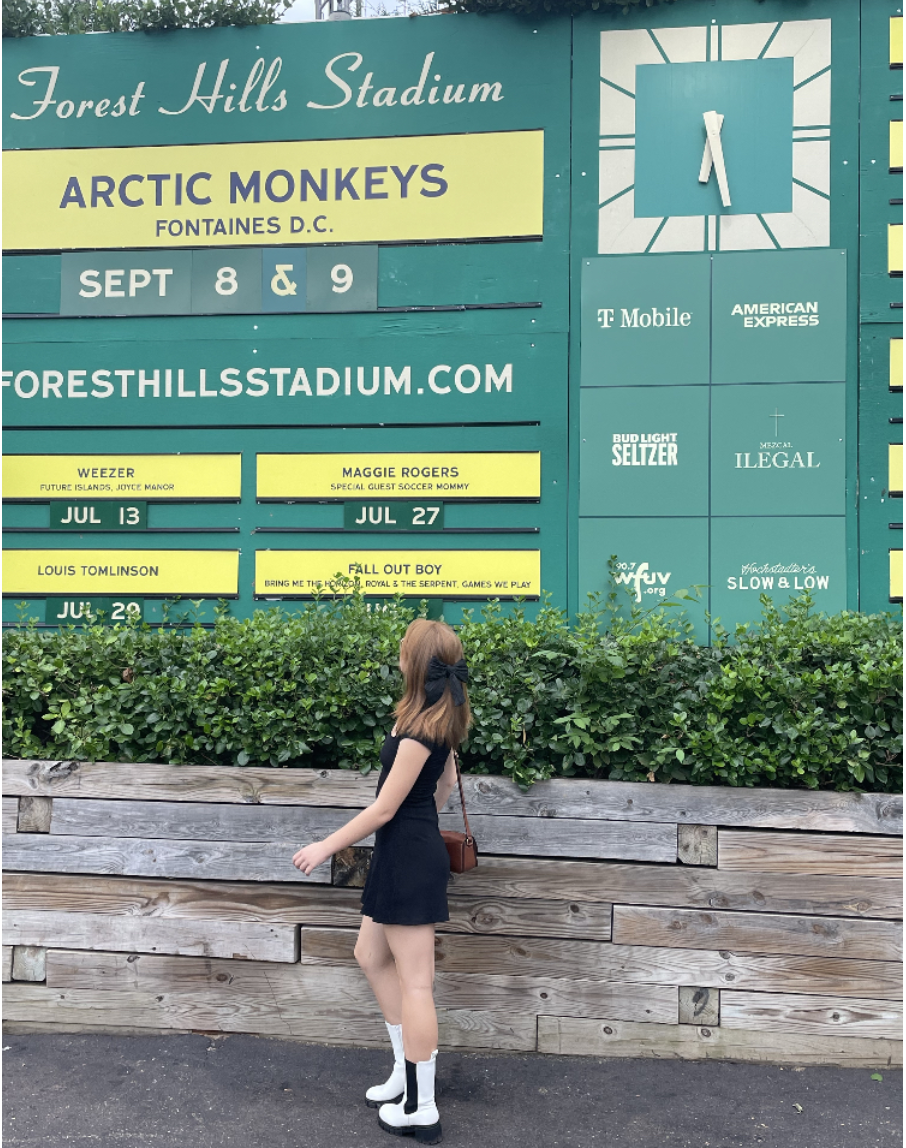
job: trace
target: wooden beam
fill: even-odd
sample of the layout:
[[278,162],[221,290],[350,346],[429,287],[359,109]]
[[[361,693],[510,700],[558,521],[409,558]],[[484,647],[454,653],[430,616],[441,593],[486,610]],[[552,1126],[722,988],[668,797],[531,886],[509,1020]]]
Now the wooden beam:
[[[466,800],[473,813],[552,818],[594,819],[771,828],[790,828],[830,832],[902,834],[902,798],[898,795],[595,781],[563,778],[537,783],[527,793],[504,777],[465,774]],[[376,779],[349,771],[180,765],[176,767],[159,763],[48,762],[8,759],[3,762],[3,794],[33,794],[150,800],[320,805],[361,809],[373,800]],[[456,809],[452,796],[448,811]]]
[[826,956],[885,960],[902,959],[902,928],[898,923],[882,921],[857,921],[837,918],[656,908],[618,905],[614,908],[613,939],[616,944],[665,946],[692,949],[727,949],[739,952]]
[[[313,807],[248,805],[69,798],[55,798],[52,831],[53,835],[108,837],[112,825],[122,837],[174,840],[254,842],[293,841],[293,853],[300,843],[321,839],[342,826],[351,818],[348,810]],[[676,862],[676,826],[651,823],[631,823],[477,815],[469,818],[482,853],[527,854],[534,856],[616,857],[638,860]],[[455,814],[441,816],[441,828],[459,827]],[[371,835],[359,844],[374,844]]]
[[[48,985],[61,989],[94,989],[105,986],[111,991],[134,989],[156,993],[208,987],[214,991],[225,991],[225,985],[237,991],[350,1004],[369,1010],[374,1008],[374,997],[362,971],[356,967],[263,964],[255,961],[235,962],[159,956],[131,956],[115,953],[50,950],[48,958]],[[553,1007],[559,1015],[598,1016],[602,1011],[626,1019],[677,1022],[677,989],[666,985],[628,985],[612,982],[554,977],[526,978],[438,971],[435,989],[437,1006],[452,1010],[532,1015]]]
[[685,865],[706,866],[716,867],[718,863],[717,856],[717,828],[712,825],[678,825],[677,859]]
[[903,918],[902,882],[872,878],[851,878],[778,874],[751,874],[697,867],[638,865],[610,861],[590,862],[481,857],[479,868],[455,877],[450,889],[460,896],[495,896],[562,899],[576,903],[600,901],[644,905],[885,918]]
[[296,930],[292,924],[278,925],[267,923],[170,918],[155,916],[112,915],[81,912],[7,910],[2,913],[4,937],[17,945],[38,945],[53,948],[101,950],[227,957],[292,963],[296,958]]
[[12,966],[12,980],[19,982],[44,982],[46,977],[46,949],[40,946],[16,944],[13,949]]
[[719,836],[720,868],[726,870],[749,871],[763,873],[818,874],[863,877],[876,877],[903,880],[903,838],[798,833],[758,832],[721,829]]
[[22,833],[49,833],[51,824],[53,805],[53,798],[41,796],[23,796],[18,799],[19,803],[18,831]]
[[[13,984],[3,993],[3,1021],[21,1023],[89,1024],[106,1026],[250,1033],[299,1038],[320,1044],[349,1044],[387,1048],[386,1029],[375,1003],[368,1013],[361,1008],[325,1003],[307,1004],[294,1000],[278,1001],[272,996],[231,993],[228,1000],[209,991],[176,991],[160,994],[131,990],[112,992],[100,990],[56,990],[41,986]],[[469,1050],[478,1048],[526,1051],[535,1049],[535,1017],[477,1011],[437,1010],[440,1036],[446,1048]]]
[[11,981],[12,955],[12,946],[3,945],[2,948],[2,982],[5,983]]
[[42,794],[56,796],[257,804],[322,805],[362,809],[373,801],[377,777],[364,777],[356,771],[316,769],[201,766],[151,763],[63,762],[3,759],[3,793],[15,795]]
[[[686,1024],[717,1026],[720,1022],[720,990],[711,989],[706,987],[679,986],[679,1022]],[[561,1010],[557,1010],[557,1015],[564,1015]]]
[[[763,956],[724,950],[714,951],[530,938],[476,937],[447,934],[436,937],[435,958],[437,971],[527,977],[588,978],[625,984],[659,984],[837,995],[855,995],[880,999],[902,999],[902,967],[895,961],[845,959],[837,957]],[[305,928],[301,929],[301,962],[316,965],[354,965],[353,949],[356,935],[352,930]]]
[[[9,914],[92,914],[109,917],[108,929],[115,929],[124,915],[134,922],[144,917],[153,920],[213,921],[224,928],[231,923],[254,922],[295,925],[299,924],[358,928],[361,922],[361,890],[334,887],[236,884],[48,874],[9,874],[5,876],[4,904]],[[438,924],[438,931],[483,934],[528,935],[601,940],[610,939],[611,906],[591,903],[497,898],[466,898],[449,896],[450,921]],[[64,940],[58,947],[73,947]],[[69,923],[78,930],[78,921]]]
[[57,836],[53,834],[19,834],[5,840],[3,859],[5,868],[12,871],[100,874],[116,873],[137,876],[314,883],[330,883],[330,867],[323,864],[307,877],[292,865],[291,857],[298,848],[298,841],[249,842],[168,840],[90,836]]
[[724,991],[722,995],[722,1025],[727,1028],[823,1036],[833,1032],[850,1037],[880,1038],[903,1041],[903,1004],[899,1002],[860,998]]
[[[180,803],[157,801],[55,798],[51,831],[54,835],[108,837],[114,825],[118,836],[143,839],[190,840],[196,842],[290,842],[290,857],[302,844],[323,838],[347,823],[352,815],[347,809],[332,809],[323,807],[246,805],[209,803]],[[363,839],[363,844],[373,844],[373,836]]]
[[672,1026],[645,1024],[608,1019],[595,1020],[549,1016],[538,1016],[538,1051],[549,1054],[622,1057],[654,1057],[659,1059],[728,1060],[800,1065],[835,1065],[865,1068],[887,1068],[902,1066],[902,1042],[838,1036],[811,1036],[736,1030],[719,1027],[682,1025]]
[[2,832],[4,837],[13,835],[18,832],[18,823],[19,799],[15,797],[2,797]]

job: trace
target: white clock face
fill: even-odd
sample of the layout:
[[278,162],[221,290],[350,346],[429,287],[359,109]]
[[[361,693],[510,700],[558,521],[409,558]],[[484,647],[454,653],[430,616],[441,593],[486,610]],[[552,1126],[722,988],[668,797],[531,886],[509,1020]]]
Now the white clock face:
[[598,251],[602,254],[748,250],[829,246],[830,238],[831,20],[821,20],[611,31],[601,32],[601,63]]

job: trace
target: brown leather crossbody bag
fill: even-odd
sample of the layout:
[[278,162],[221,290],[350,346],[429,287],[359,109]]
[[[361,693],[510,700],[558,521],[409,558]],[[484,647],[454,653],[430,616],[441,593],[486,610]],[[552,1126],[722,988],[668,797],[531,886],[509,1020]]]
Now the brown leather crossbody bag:
[[445,830],[440,831],[450,859],[450,868],[452,873],[463,873],[476,867],[478,863],[478,856],[477,845],[471,833],[466,810],[458,754],[453,750],[454,761],[456,768],[465,832]]

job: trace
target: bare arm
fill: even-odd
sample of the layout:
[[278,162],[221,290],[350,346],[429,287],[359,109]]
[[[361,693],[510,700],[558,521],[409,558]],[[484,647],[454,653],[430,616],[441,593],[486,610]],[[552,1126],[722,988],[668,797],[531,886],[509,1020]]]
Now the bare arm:
[[416,781],[430,753],[427,747],[412,739],[404,738],[400,742],[392,768],[375,801],[340,828],[322,841],[310,844],[297,851],[293,858],[293,864],[307,875],[329,857],[368,836],[393,817]]
[[447,758],[444,770],[439,780],[435,794],[436,809],[441,810],[446,804],[457,783],[456,765],[452,749]]

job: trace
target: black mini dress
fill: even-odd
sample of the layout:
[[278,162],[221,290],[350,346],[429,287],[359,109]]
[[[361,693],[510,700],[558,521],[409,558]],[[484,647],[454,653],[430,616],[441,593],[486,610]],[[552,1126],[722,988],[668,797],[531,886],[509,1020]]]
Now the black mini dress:
[[[370,866],[363,891],[361,912],[381,924],[418,925],[448,921],[447,887],[450,874],[449,856],[440,834],[435,792],[450,752],[447,747],[416,738],[431,751],[412,788],[393,817],[376,831]],[[380,754],[381,770],[376,791],[377,796],[391,770],[403,735],[388,734]]]

